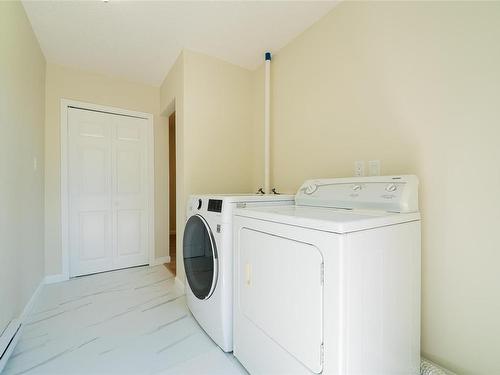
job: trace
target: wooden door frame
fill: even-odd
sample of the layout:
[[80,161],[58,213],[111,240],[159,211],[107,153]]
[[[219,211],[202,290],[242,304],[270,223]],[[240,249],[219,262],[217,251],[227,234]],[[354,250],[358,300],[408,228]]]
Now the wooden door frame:
[[146,154],[147,176],[146,180],[147,190],[147,214],[148,230],[147,249],[150,266],[154,264],[155,258],[154,252],[155,248],[154,205],[154,139],[153,114],[127,110],[125,109],[65,99],[61,99],[60,106],[60,142],[61,150],[60,161],[60,181],[61,227],[62,273],[55,281],[61,281],[68,280],[70,276],[69,232],[69,198],[68,194],[69,190],[68,171],[69,165],[68,150],[68,112],[69,108],[76,108],[119,115],[132,116],[146,120],[147,127],[146,132],[147,137],[146,142]]
[[[173,199],[174,207],[174,225],[175,223],[174,230],[172,234],[171,228],[171,213],[169,212],[169,238],[173,234],[176,235],[177,233],[176,222],[177,224],[177,167],[177,151],[176,136],[177,132],[176,125],[176,113],[174,110],[168,117],[168,123],[169,161],[169,172],[168,170],[169,178],[169,211],[172,209],[172,205],[170,204],[172,199],[171,179],[172,175],[171,162],[171,157],[174,156],[174,171],[173,175],[175,180],[173,185],[174,185]],[[174,146],[174,151],[172,154],[171,141]],[[170,120],[173,116],[173,124],[170,123]],[[174,137],[171,139],[171,133],[173,132]],[[170,256],[170,249],[169,254]]]

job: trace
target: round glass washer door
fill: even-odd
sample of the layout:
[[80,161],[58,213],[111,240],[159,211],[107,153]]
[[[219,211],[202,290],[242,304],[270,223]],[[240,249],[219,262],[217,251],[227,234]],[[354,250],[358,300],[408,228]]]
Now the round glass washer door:
[[185,273],[190,289],[197,298],[201,300],[208,299],[212,294],[215,289],[218,273],[218,259],[216,243],[212,232],[206,220],[201,215],[194,215],[189,218],[185,227],[183,239],[183,253]]

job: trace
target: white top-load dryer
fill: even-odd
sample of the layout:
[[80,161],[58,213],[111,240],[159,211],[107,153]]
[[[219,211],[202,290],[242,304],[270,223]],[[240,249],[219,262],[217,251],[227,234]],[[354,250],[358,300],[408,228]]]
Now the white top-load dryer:
[[294,195],[248,195],[194,195],[189,198],[187,206],[187,219],[183,239],[183,255],[186,278],[186,297],[188,306],[195,318],[211,338],[226,352],[232,351],[232,337],[233,253],[232,228],[233,210],[237,207],[248,207],[278,205],[292,205],[294,201]]
[[414,176],[380,176],[306,181],[298,191],[295,206],[236,209],[233,223],[235,255],[234,354],[252,375],[262,374],[387,375],[419,374],[420,354],[420,216],[418,210],[418,179]]

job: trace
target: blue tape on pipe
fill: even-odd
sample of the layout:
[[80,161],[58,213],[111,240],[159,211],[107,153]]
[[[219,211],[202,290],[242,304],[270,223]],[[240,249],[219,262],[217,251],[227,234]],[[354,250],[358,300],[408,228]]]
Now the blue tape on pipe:
[[271,61],[272,57],[271,52],[266,52],[265,54],[265,58],[266,62],[267,60]]

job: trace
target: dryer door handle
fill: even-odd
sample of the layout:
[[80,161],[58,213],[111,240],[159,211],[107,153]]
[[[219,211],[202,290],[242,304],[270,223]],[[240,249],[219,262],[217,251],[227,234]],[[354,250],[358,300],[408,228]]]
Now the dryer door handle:
[[245,285],[249,287],[251,286],[252,267],[250,263],[246,263],[245,268]]

